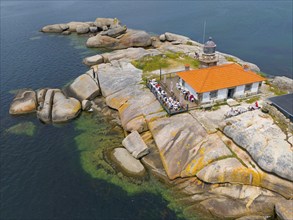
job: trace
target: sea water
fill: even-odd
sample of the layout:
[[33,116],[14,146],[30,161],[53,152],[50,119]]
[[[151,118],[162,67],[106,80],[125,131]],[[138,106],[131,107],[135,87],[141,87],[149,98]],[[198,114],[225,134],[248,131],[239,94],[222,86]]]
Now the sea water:
[[[56,23],[65,23],[71,21],[92,21],[97,17],[117,17],[130,28],[141,29],[157,34],[163,33],[167,31],[185,35],[197,41],[203,42],[203,24],[206,20],[206,37],[213,36],[220,51],[235,55],[245,60],[256,63],[262,71],[272,75],[285,75],[292,78],[292,1],[269,2],[265,1],[195,1],[127,1],[104,1],[99,2],[87,1],[76,2],[70,1],[1,1],[1,93],[0,118],[1,122],[0,145],[0,168],[1,186],[0,219],[138,219],[177,219],[176,214],[168,208],[168,203],[161,196],[148,193],[142,193],[130,196],[119,187],[101,179],[92,178],[82,167],[80,152],[75,139],[80,133],[73,122],[57,126],[41,124],[33,114],[15,117],[8,114],[9,107],[17,88],[29,88],[36,89],[45,87],[60,88],[89,69],[80,62],[84,57],[102,52],[94,49],[87,49],[84,45],[86,38],[74,35],[68,36],[39,33],[41,26]],[[21,123],[33,123],[33,133],[15,134],[6,130]],[[101,130],[107,127],[107,123],[100,123]]]

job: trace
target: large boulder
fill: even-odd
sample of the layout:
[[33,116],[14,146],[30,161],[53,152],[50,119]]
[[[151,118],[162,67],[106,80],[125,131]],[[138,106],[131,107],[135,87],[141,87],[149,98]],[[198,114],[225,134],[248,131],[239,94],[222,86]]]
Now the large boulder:
[[90,37],[87,41],[86,43],[87,47],[94,48],[105,48],[114,49],[118,48],[119,44],[119,40],[108,36],[96,35],[97,36]]
[[119,46],[122,50],[123,48],[136,47],[146,47],[151,46],[152,42],[151,37],[149,34],[144,31],[130,30],[128,30],[126,34],[123,35],[120,39],[120,44]]
[[39,109],[38,107],[37,116],[41,121],[42,121],[46,123],[50,123],[52,120],[52,108],[54,96],[54,92],[56,91],[60,91],[61,90],[53,89],[47,89],[49,90],[45,90],[44,99],[44,103],[43,101],[42,107],[41,105]]
[[113,161],[117,164],[123,173],[130,176],[141,177],[145,175],[146,173],[146,171],[144,167],[139,160],[135,159],[126,149],[122,148],[115,148],[112,153],[111,157]]
[[[186,42],[191,41],[190,38],[180,35],[167,32],[165,34],[165,39],[170,42],[175,41],[181,43],[188,43]],[[162,39],[163,41],[163,36],[161,37]]]
[[293,93],[293,79],[287,78],[289,77],[281,76],[277,76],[273,79],[272,84],[274,85],[278,88],[282,90],[289,91],[287,92]]
[[82,75],[76,78],[68,87],[69,94],[75,97],[81,101],[87,99],[87,100],[91,100],[98,96],[100,92],[100,89],[97,82],[95,78],[94,78],[89,74],[82,74]]
[[89,66],[91,66],[103,63],[104,61],[104,60],[103,56],[102,56],[98,54],[96,55],[84,58],[83,63]]
[[18,91],[12,103],[11,104],[9,111],[9,113],[13,115],[30,113],[36,111],[37,103],[36,92],[31,89],[23,89]]
[[83,100],[82,103],[82,110],[86,111],[90,109],[92,106],[92,102],[88,100]]
[[60,33],[69,29],[69,26],[66,24],[52,24],[54,25],[50,25],[44,26],[41,30],[42,32],[49,33]]
[[228,137],[232,138],[234,142],[247,151],[262,169],[266,171],[275,173],[279,176],[288,180],[293,181],[293,163],[292,165],[293,152],[289,144],[286,140],[286,136],[278,126],[274,122],[272,118],[268,117],[259,111],[255,111],[251,112],[248,112],[226,120],[222,128],[224,132]]
[[127,29],[126,26],[117,26],[117,27],[104,31],[99,34],[104,35],[115,38],[121,35],[126,32]]
[[77,22],[73,21],[68,23],[67,24],[69,28],[68,30],[71,32],[75,32],[77,31],[77,27],[87,27],[85,26],[89,27],[90,25],[85,22]]
[[95,33],[98,32],[98,28],[96,27],[89,27],[89,29],[91,33]]
[[226,158],[228,159],[224,159],[217,161],[216,161],[206,166],[197,173],[197,177],[203,181],[211,183],[222,183],[224,182],[235,183],[248,184],[246,185],[252,184],[253,180],[254,180],[259,183],[259,177],[257,171],[254,170],[246,167],[242,164],[235,158]]
[[[39,106],[37,113],[37,117],[42,121],[46,123],[52,123],[50,122],[56,123],[65,122],[74,118],[78,116],[79,112],[80,112],[81,106],[80,102],[74,98],[67,98],[60,89],[46,89],[42,90],[39,90],[39,94],[38,97],[44,97],[43,104]],[[44,94],[41,93],[46,93]]]
[[[148,123],[149,128],[152,133],[160,154],[165,169],[170,179],[174,179],[180,177],[188,177],[195,176],[202,169],[214,161],[223,158],[232,157],[231,153],[221,139],[216,134],[212,135],[208,135],[204,128],[200,125],[198,121],[189,114],[180,114],[168,118],[168,117],[159,118]],[[221,180],[225,183],[225,178]]]
[[123,59],[131,61],[131,60],[135,60],[140,59],[147,56],[155,56],[163,54],[159,51],[155,49],[147,49],[147,50],[143,48],[132,48],[132,47],[130,48],[113,51],[109,53],[105,53],[101,55],[104,57],[104,62],[110,62],[114,60],[119,60]]
[[147,146],[137,131],[134,131],[126,137],[122,142],[122,144],[132,155],[134,157],[137,159],[138,159],[148,154],[149,152],[149,150]]
[[90,31],[89,26],[88,24],[81,24],[83,25],[78,25],[76,28],[76,32],[79,34],[85,34],[89,32]]
[[292,220],[293,218],[293,200],[284,200],[279,202],[275,205],[275,209],[278,219],[281,220]]
[[153,94],[148,90],[142,90],[136,91],[134,89],[132,97],[123,105],[118,109],[122,124],[123,127],[126,131],[130,132],[134,130],[136,130],[141,133],[149,129],[148,128],[148,127],[145,117],[149,115],[163,111],[162,107]]
[[143,86],[141,85],[136,85],[134,86],[128,86],[125,88],[110,95],[106,97],[106,104],[110,107],[117,110],[130,99],[132,98],[134,93],[132,92],[143,89]]
[[131,63],[114,61],[113,62],[105,64],[100,64],[97,72],[99,77],[99,80],[103,96],[106,97],[119,91],[123,89],[139,83],[141,80],[142,71],[134,67]]
[[120,21],[118,19],[114,18],[115,19],[111,18],[96,18],[95,23],[94,21],[94,25],[101,29],[105,26],[110,27],[112,25],[119,25],[120,23]]
[[104,35],[99,34],[95,36],[88,39],[86,43],[87,47],[101,48],[114,49],[123,49],[131,47],[146,47],[151,46],[152,43],[151,36],[144,31],[128,30],[122,37],[118,39]]
[[60,90],[58,91],[54,91],[54,97],[52,105],[52,122],[55,123],[59,123],[68,121],[78,116],[79,112],[80,112],[81,106],[80,102],[76,99],[71,97],[67,98]]

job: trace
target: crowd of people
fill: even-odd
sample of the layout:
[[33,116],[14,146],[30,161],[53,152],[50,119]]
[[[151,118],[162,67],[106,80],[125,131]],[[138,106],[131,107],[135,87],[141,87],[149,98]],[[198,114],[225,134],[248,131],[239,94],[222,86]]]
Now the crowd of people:
[[174,92],[171,97],[170,95],[169,98],[166,92],[158,82],[154,79],[148,81],[151,90],[166,108],[170,111],[175,110],[173,111],[178,111],[184,109],[183,105],[177,99],[174,95]]
[[235,109],[231,108],[225,115],[225,118],[227,118],[235,116],[243,113],[248,111],[252,111],[260,108],[258,102],[255,102],[254,105],[251,105],[246,108],[244,107],[239,107]]
[[195,102],[195,98],[193,94],[192,94],[186,89],[178,83],[176,83],[176,87],[183,95],[185,100],[192,102]]

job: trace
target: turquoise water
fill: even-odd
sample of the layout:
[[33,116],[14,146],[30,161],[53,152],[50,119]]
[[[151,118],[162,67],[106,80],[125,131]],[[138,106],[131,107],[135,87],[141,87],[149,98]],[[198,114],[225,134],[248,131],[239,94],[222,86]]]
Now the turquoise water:
[[[0,152],[1,194],[0,219],[136,219],[137,215],[141,219],[176,219],[176,214],[167,207],[168,203],[159,196],[146,193],[130,197],[121,188],[102,180],[94,179],[83,170],[80,161],[80,154],[74,139],[80,132],[74,129],[74,122],[59,126],[46,125],[39,122],[34,115],[13,117],[8,114],[9,105],[14,96],[12,90],[26,87],[36,89],[44,87],[61,87],[88,69],[81,62],[83,57],[100,52],[83,47],[85,38],[74,36],[62,36],[51,34],[43,34],[37,31],[44,25],[79,20],[84,21],[93,20],[97,17],[117,17],[129,27],[140,29],[159,34],[167,31],[185,35],[195,40],[202,41],[202,22],[207,21],[207,36],[213,36],[220,51],[236,55],[243,59],[256,63],[263,71],[273,75],[292,75],[292,1],[269,2],[265,1],[219,1],[201,2],[182,1],[136,2],[132,1],[100,2],[44,1],[40,2],[12,1],[1,1],[1,65]],[[36,126],[34,136],[18,135],[5,132],[9,127],[28,120]]]

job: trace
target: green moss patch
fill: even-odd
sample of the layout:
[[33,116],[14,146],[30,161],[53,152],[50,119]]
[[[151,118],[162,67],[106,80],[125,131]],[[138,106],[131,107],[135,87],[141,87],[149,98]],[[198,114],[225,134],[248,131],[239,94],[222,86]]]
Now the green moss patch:
[[160,55],[148,57],[140,58],[142,59],[132,61],[132,64],[137,68],[143,70],[144,73],[149,72],[160,69],[160,68],[165,69],[181,66],[183,67],[185,64],[189,64],[191,68],[195,69],[199,67],[199,61],[188,56],[182,53],[176,53],[168,52],[164,54],[164,57]]
[[18,135],[34,136],[32,135],[34,135],[36,130],[36,126],[31,122],[23,122],[18,124],[17,124],[7,129],[6,132]]
[[166,68],[170,66],[171,65],[167,62],[168,61],[161,56],[159,54],[158,56],[144,57],[138,60],[132,61],[132,63],[135,67],[144,71],[145,72],[149,72],[160,69],[161,68]]
[[83,112],[81,116],[75,122],[75,129],[80,133],[75,137],[75,141],[80,152],[80,162],[83,169],[93,178],[101,179],[120,187],[130,196],[140,193],[151,193],[163,197],[168,203],[168,207],[174,211],[180,219],[180,217],[186,218],[183,214],[184,205],[183,205],[177,200],[182,195],[173,191],[168,190],[167,186],[158,181],[153,175],[149,175],[148,178],[136,179],[123,175],[119,170],[113,168],[111,161],[108,160],[108,153],[114,148],[123,146],[121,144],[124,137],[123,130],[117,130],[117,125],[110,125],[111,118],[108,118],[99,113],[93,113],[91,114]]
[[80,152],[80,161],[82,166],[85,171],[94,178],[106,180],[108,182],[119,186],[129,194],[133,194],[143,192],[149,192],[156,193],[156,188],[152,180],[135,180],[125,176],[111,166],[111,162],[107,160],[106,156],[108,152],[117,147],[122,147],[121,143],[124,137],[122,129],[121,131],[117,131],[117,127],[112,127],[105,116],[85,113],[84,112],[79,119],[75,121],[76,129],[81,133],[75,137],[75,141]]
[[245,101],[246,103],[250,104],[254,103],[260,99],[260,96],[257,96],[250,98]]

